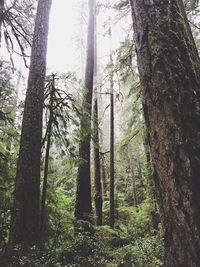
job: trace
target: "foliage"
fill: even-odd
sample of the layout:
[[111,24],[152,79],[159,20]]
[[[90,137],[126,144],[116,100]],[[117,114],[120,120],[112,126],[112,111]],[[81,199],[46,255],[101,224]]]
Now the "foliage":
[[[19,264],[16,266],[47,266],[88,267],[97,266],[101,267],[114,266],[123,266],[123,264],[133,264],[137,267],[155,267],[162,266],[163,258],[163,242],[159,232],[155,233],[152,227],[150,213],[151,215],[151,205],[147,202],[143,203],[139,210],[132,207],[125,209],[125,211],[120,211],[120,213],[125,212],[126,214],[128,225],[122,220],[118,221],[118,226],[114,231],[108,226],[97,227],[87,226],[90,230],[87,232],[81,230],[86,227],[85,222],[78,222],[79,228],[77,232],[77,222],[63,214],[57,229],[52,236],[51,242],[48,242],[42,252],[38,251],[35,247],[28,252],[23,253],[21,249],[16,247],[16,253],[13,259],[14,262]],[[54,219],[54,220],[58,219],[58,213]]]
[[[62,154],[69,153],[70,155],[75,157],[74,150],[75,150],[72,140],[70,140],[70,137],[73,133],[79,126],[79,120],[78,120],[80,112],[79,109],[78,104],[74,97],[70,92],[73,85],[74,87],[77,82],[76,78],[73,73],[69,73],[65,75],[58,75],[54,74],[47,76],[46,82],[46,86],[44,104],[44,123],[46,130],[44,134],[43,143],[45,143],[49,127],[50,121],[51,119],[52,127],[52,133],[51,133],[53,140],[50,142],[54,143],[57,148],[60,148]],[[50,119],[50,113],[52,109],[52,116]]]
[[[5,1],[5,5],[3,9],[3,29],[2,31],[7,49],[10,55],[10,59],[13,66],[14,66],[13,57],[13,53],[15,53],[22,56],[24,60],[25,65],[28,66],[26,61],[27,57],[27,53],[30,49],[32,37],[33,29],[33,20],[35,13],[35,0],[14,0],[13,2],[9,1]],[[1,32],[0,35],[1,37]]]
[[[53,124],[51,140],[51,150],[49,162],[48,182],[45,221],[45,243],[41,250],[35,247],[28,251],[24,251],[20,247],[16,247],[10,266],[32,266],[43,267],[47,266],[86,267],[94,266],[111,267],[130,266],[143,267],[157,267],[163,265],[163,235],[160,217],[155,199],[155,188],[153,180],[153,169],[146,140],[147,136],[142,109],[141,89],[138,76],[136,56],[132,35],[131,26],[126,24],[126,37],[122,39],[118,48],[112,54],[114,62],[107,64],[98,85],[101,89],[97,88],[97,94],[106,97],[100,102],[102,110],[99,127],[102,132],[102,142],[100,146],[105,165],[106,183],[109,184],[109,154],[108,147],[109,139],[108,114],[109,106],[107,97],[109,93],[109,80],[110,74],[114,74],[116,128],[115,133],[116,215],[115,213],[116,225],[115,230],[108,228],[109,214],[109,190],[104,188],[103,216],[103,227],[94,227],[93,225],[75,221],[73,216],[76,191],[76,178],[77,166],[80,162],[77,156],[78,152],[78,144],[88,133],[89,129],[80,129],[80,121],[89,117],[87,107],[82,107],[82,101],[85,91],[75,74],[70,72],[65,74],[52,74],[47,76],[44,101],[44,107],[42,163],[43,161],[50,116],[50,110],[53,109]],[[0,253],[4,254],[8,241],[8,236],[12,206],[17,153],[19,144],[18,115],[20,110],[17,104],[17,97],[12,77],[13,66],[3,60],[0,64],[0,234]],[[35,0],[22,0],[15,3],[7,12],[4,23],[4,35],[8,49],[11,54],[16,50],[25,58],[31,42],[33,29],[33,19],[35,11]],[[199,0],[185,0],[188,16],[197,44],[199,44]],[[126,16],[130,12],[129,1],[115,1],[114,9],[118,17]],[[98,3],[98,8],[112,8],[112,4],[105,4]],[[53,89],[53,104],[51,107],[51,101],[52,87]],[[95,221],[93,213],[90,221]],[[51,84],[53,76],[55,84]],[[43,164],[41,165],[41,174],[43,170]],[[133,191],[136,190],[135,197]]]
[[2,253],[8,240],[8,231],[10,223],[10,217],[12,205],[12,195],[14,187],[14,181],[16,158],[16,153],[18,146],[18,131],[15,125],[16,107],[16,92],[15,94],[12,78],[12,70],[10,64],[7,62],[1,61],[0,64],[0,234],[0,253]]

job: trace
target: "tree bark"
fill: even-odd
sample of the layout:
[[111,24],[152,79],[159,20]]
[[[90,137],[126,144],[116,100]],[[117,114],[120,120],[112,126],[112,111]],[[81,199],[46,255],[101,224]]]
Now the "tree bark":
[[17,164],[17,168],[14,199],[14,205],[12,217],[10,237],[11,245],[20,244],[24,245],[24,247],[29,247],[38,243],[39,235],[40,186],[40,163],[41,149],[42,127],[43,100],[46,69],[46,56],[47,48],[48,30],[49,16],[52,0],[39,0],[37,10],[32,47],[31,58],[28,82],[22,126],[19,155]]
[[94,15],[95,9],[95,5],[93,0],[88,0],[89,10],[89,20],[88,29],[87,52],[87,56],[85,78],[85,92],[83,102],[84,115],[81,120],[81,132],[84,133],[79,148],[79,156],[81,160],[81,163],[78,168],[77,181],[76,201],[75,208],[75,218],[83,220],[90,220],[90,215],[92,210],[91,197],[91,186],[90,163],[90,152],[91,130],[91,121],[92,101],[93,87],[94,65],[94,28],[95,20]]
[[140,78],[142,87],[143,103],[143,108],[148,131],[152,157],[162,202],[162,210],[164,219],[165,237],[165,267],[178,267],[182,266],[193,267],[200,267],[200,261],[199,253],[200,249],[200,139],[199,133],[200,129],[200,68],[199,59],[194,48],[194,44],[191,40],[179,5],[178,0],[161,0],[163,1],[151,0],[144,1],[138,0],[130,0],[132,10],[133,26],[135,33],[135,38]]

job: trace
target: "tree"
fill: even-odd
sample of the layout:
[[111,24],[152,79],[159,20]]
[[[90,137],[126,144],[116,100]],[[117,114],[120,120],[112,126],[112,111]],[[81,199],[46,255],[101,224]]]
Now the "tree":
[[97,87],[97,78],[98,72],[97,68],[98,64],[97,59],[97,36],[96,27],[97,29],[96,22],[96,9],[95,11],[95,37],[94,44],[95,42],[94,55],[95,59],[94,60],[94,74],[95,86],[96,86],[94,94],[94,106],[93,110],[94,138],[94,176],[95,194],[94,198],[96,214],[96,225],[101,227],[102,223],[102,210],[103,202],[102,191],[101,171],[100,152],[99,127],[99,111],[98,109],[99,105]]
[[[69,92],[71,84],[75,85],[76,79],[72,73],[66,73],[68,74],[59,76],[54,74],[47,76],[46,81],[44,103],[44,117],[46,121],[46,131],[42,142],[42,146],[45,150],[44,155],[44,170],[42,191],[41,198],[40,225],[40,246],[44,241],[45,231],[45,227],[47,224],[46,215],[46,202],[48,195],[48,179],[50,160],[50,150],[54,142],[57,148],[57,152],[61,149],[59,157],[60,159],[64,153],[66,159],[66,148],[70,156],[74,156],[73,153],[73,147],[69,140],[69,135],[71,135],[71,131],[69,134],[69,126],[70,122],[74,122],[74,128],[78,123],[76,118],[79,113],[79,111],[76,104],[77,104],[73,97]],[[65,85],[62,90],[62,81]]]
[[98,103],[97,94],[96,92],[96,97],[94,105],[94,123],[96,124],[94,146],[94,170],[95,190],[95,199],[94,197],[96,212],[96,225],[98,226],[102,225],[102,206],[103,202],[102,191],[101,172],[100,154],[99,149],[100,142],[99,141],[99,130]]
[[25,0],[20,1],[20,5],[18,0],[15,0],[11,3],[10,1],[0,0],[0,45],[4,39],[5,45],[9,54],[10,54],[10,58],[12,65],[14,65],[12,56],[14,52],[23,57],[25,65],[27,66],[26,57],[26,50],[31,47],[32,34],[34,11],[35,10],[34,5],[35,5],[34,0],[27,1]]
[[42,120],[45,78],[46,68],[46,56],[47,48],[48,28],[49,16],[51,5],[51,0],[39,0],[38,3],[32,47],[31,58],[28,82],[23,119],[22,126],[19,155],[17,166],[16,180],[15,184],[14,203],[11,226],[10,239],[11,245],[20,244],[28,247],[37,244],[39,236],[40,192],[40,163],[41,149],[42,127]]
[[53,108],[55,96],[55,76],[53,73],[52,77],[52,81],[51,79],[49,86],[49,92],[48,92],[50,100],[49,101],[49,118],[47,126],[46,135],[46,139],[47,139],[46,143],[46,147],[44,163],[44,172],[43,183],[41,200],[41,204],[40,221],[40,242],[41,244],[43,240],[44,222],[45,212],[45,208],[47,193],[48,172],[49,168],[49,158],[51,142],[52,131],[53,121],[54,112]]
[[143,97],[143,108],[148,131],[152,157],[156,175],[155,176],[158,184],[162,202],[162,209],[164,221],[165,237],[165,267],[178,266],[200,266],[200,260],[199,256],[200,246],[200,199],[199,195],[200,189],[200,139],[199,135],[200,129],[200,66],[198,57],[192,41],[182,12],[180,8],[178,0],[166,1],[150,1],[130,0],[138,61],[138,65]]
[[88,0],[89,10],[89,20],[88,29],[87,52],[87,56],[85,76],[85,80],[84,89],[85,89],[83,103],[83,113],[81,120],[81,127],[82,137],[79,148],[79,155],[81,162],[78,167],[77,182],[76,202],[75,209],[75,217],[78,219],[88,220],[92,210],[91,199],[91,186],[90,163],[90,152],[91,130],[91,121],[92,101],[93,89],[94,67],[94,29],[95,19],[94,15],[95,9],[95,0]]
[[[111,73],[110,74],[110,204],[109,223],[111,228],[114,228],[115,220],[115,198],[114,194],[115,188],[114,161],[114,86],[113,75],[113,71],[112,66],[113,68],[113,63],[112,50],[110,53],[110,54]],[[109,34],[111,40],[111,25],[109,28]]]
[[12,198],[13,188],[12,188],[14,176],[15,160],[15,154],[16,148],[18,141],[18,132],[15,126],[16,108],[16,91],[14,90],[14,86],[12,78],[12,67],[9,63],[4,61],[0,61],[0,234],[0,251],[4,253],[5,251],[5,246],[8,235],[8,229],[10,217],[10,212],[12,204]]

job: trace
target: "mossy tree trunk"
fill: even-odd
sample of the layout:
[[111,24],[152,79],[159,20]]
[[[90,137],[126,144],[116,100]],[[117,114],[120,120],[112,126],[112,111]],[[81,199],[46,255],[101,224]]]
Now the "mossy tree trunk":
[[87,58],[86,62],[85,83],[85,92],[83,102],[83,106],[84,112],[83,116],[81,120],[81,125],[82,139],[79,148],[79,156],[82,162],[79,164],[77,178],[76,204],[75,205],[75,218],[82,220],[90,220],[90,215],[92,210],[91,197],[91,185],[90,162],[90,153],[91,131],[91,124],[92,102],[93,89],[94,69],[94,36],[95,14],[95,0],[88,0],[89,10],[88,36],[87,45]]
[[48,33],[49,16],[52,0],[39,0],[38,3],[32,47],[31,58],[28,82],[23,119],[19,155],[17,165],[17,169],[15,186],[14,203],[11,226],[10,237],[11,245],[20,244],[27,248],[38,243],[39,235],[40,194],[40,164],[41,150],[42,128],[42,115],[43,111],[44,89],[46,69],[46,57]]
[[164,221],[165,237],[165,261],[164,265],[167,267],[199,267],[200,265],[200,186],[200,69],[199,58],[190,35],[178,0],[149,0],[145,1],[137,0],[130,0],[132,11],[134,34],[137,53],[140,78],[142,87],[143,103],[144,113],[149,135],[149,140],[156,179],[162,201],[162,209]]

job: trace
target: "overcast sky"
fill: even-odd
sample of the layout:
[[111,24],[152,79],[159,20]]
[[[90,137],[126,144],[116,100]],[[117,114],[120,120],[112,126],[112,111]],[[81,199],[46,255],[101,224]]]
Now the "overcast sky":
[[[85,61],[84,47],[80,50],[81,39],[84,41],[84,45],[86,45],[87,24],[87,0],[53,0],[53,3],[51,11],[50,22],[48,46],[48,69],[52,71],[66,72],[67,71],[77,71],[79,75],[83,71],[82,66]],[[114,13],[110,10],[104,10],[97,16],[97,45],[99,61],[106,62],[106,55],[109,56],[110,46],[110,42],[108,36],[105,36],[105,29],[103,26],[105,22],[109,16],[114,17]],[[123,41],[125,35],[125,31],[123,34],[123,25],[118,24],[114,26],[112,30],[112,46],[115,50],[119,45],[120,41]],[[110,3],[116,2],[116,0],[100,0],[101,3]],[[85,2],[85,9],[81,11],[81,5]],[[84,16],[85,20],[80,17]]]
[[75,38],[77,34],[76,31],[77,29],[76,24],[78,20],[80,13],[77,7],[78,2],[82,2],[79,0],[53,0],[50,19],[49,35],[48,46],[48,57],[47,55],[48,62],[48,66],[51,70],[56,71],[64,72],[65,70],[74,69],[77,62],[75,62],[76,55],[75,46],[76,48],[75,42]]

